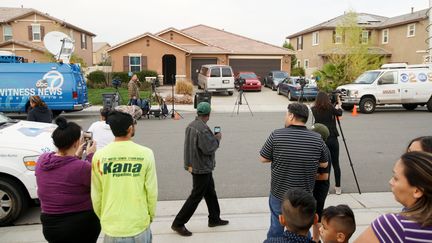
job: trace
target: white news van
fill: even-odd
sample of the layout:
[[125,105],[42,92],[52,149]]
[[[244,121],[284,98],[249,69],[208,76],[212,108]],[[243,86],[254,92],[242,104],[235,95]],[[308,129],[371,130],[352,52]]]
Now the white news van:
[[234,89],[234,77],[233,72],[231,67],[226,65],[203,65],[198,75],[198,88],[203,89],[208,92],[226,92],[230,95],[233,95]]
[[423,106],[426,105],[428,110],[432,113],[432,66],[426,64],[420,65],[392,64],[385,64],[378,70],[374,70],[368,71],[359,76],[352,84],[342,85],[337,88],[341,93],[342,108],[346,110],[352,110],[354,105],[358,105],[361,113],[373,113],[377,105],[396,104],[401,104],[406,110],[413,110],[419,105]]

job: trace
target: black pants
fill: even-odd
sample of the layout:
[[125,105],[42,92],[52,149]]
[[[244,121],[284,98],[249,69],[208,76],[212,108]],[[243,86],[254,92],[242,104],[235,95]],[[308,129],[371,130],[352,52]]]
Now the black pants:
[[319,217],[319,221],[317,222],[321,222],[321,218],[325,203],[326,197],[327,197],[330,185],[328,184],[330,184],[328,180],[318,180],[316,181],[315,182],[315,187],[314,185],[313,195],[315,199],[317,204],[316,213],[317,213]]
[[220,220],[220,210],[217,195],[215,189],[214,181],[211,173],[207,174],[192,174],[193,178],[193,188],[191,194],[188,198],[173,222],[173,225],[177,227],[182,226],[188,222],[194,213],[203,197],[206,202],[209,214],[209,222],[216,222]]
[[92,243],[96,242],[100,233],[101,229],[100,223],[98,218],[92,209],[91,211],[76,212],[72,213],[60,214],[49,214],[41,213],[41,220],[43,228],[43,233],[46,240],[51,243],[74,243],[79,242]]
[[326,144],[330,152],[331,158],[331,163],[334,170],[335,181],[335,185],[336,187],[340,187],[341,185],[341,172],[339,162],[339,143],[337,137],[333,136],[329,136],[326,142]]

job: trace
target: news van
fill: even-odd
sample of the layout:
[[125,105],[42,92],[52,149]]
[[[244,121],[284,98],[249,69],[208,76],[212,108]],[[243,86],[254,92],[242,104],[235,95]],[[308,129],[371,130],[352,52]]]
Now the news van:
[[234,94],[234,75],[231,67],[226,65],[203,65],[200,70],[198,77],[198,88],[203,89],[207,92],[227,92],[229,96]]
[[432,112],[432,66],[427,64],[416,65],[396,64],[384,64],[381,68],[382,69],[367,71],[358,77],[353,83],[337,87],[337,90],[341,92],[342,109],[347,110],[352,110],[354,105],[358,105],[360,112],[368,114],[373,113],[377,105],[400,104],[407,110],[413,110],[420,106],[427,106],[428,111]]
[[39,95],[42,99],[52,111],[54,115],[58,115],[63,111],[79,111],[89,106],[87,88],[84,77],[81,72],[80,66],[76,64],[58,63],[0,63],[0,111],[5,113],[10,112],[18,113],[25,112],[29,109],[29,97],[35,95]]

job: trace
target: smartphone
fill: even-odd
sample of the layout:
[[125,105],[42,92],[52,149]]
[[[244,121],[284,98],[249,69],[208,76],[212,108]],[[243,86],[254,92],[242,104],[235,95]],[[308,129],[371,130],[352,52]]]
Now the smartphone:
[[92,141],[92,136],[93,136],[92,132],[88,131],[84,131],[86,132],[83,132],[83,136],[85,143],[84,149],[85,148],[86,148],[88,143],[90,143],[90,146]]
[[214,128],[214,134],[217,134],[221,132],[221,128],[222,127],[216,126]]

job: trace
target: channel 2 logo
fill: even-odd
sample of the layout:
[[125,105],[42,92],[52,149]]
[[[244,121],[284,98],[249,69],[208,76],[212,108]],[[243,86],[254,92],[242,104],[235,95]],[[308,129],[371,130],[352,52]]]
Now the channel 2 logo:
[[426,82],[428,80],[428,76],[424,73],[419,73],[418,76],[418,80],[422,82]]
[[402,73],[400,76],[401,83],[402,82],[404,82],[405,83],[409,81],[409,75],[405,73]]

